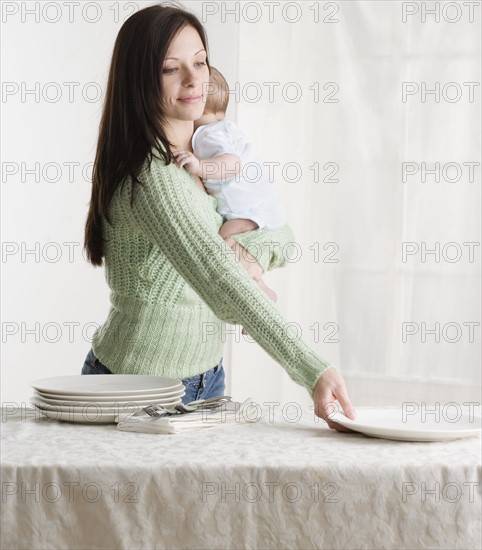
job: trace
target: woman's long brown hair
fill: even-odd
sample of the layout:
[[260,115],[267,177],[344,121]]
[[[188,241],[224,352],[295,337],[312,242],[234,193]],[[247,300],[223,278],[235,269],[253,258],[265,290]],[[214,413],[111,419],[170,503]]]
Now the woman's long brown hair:
[[[163,129],[165,120],[162,105],[163,92],[162,79],[163,62],[172,39],[187,25],[196,29],[207,52],[207,39],[203,26],[196,16],[175,4],[159,4],[140,10],[125,21],[118,34],[113,51],[100,126],[92,177],[92,187],[91,198],[85,226],[84,245],[87,260],[94,266],[103,266],[104,242],[102,231],[102,221],[104,217],[111,224],[107,208],[117,188],[127,176],[131,176],[132,186],[131,204],[136,185],[141,183],[137,177],[146,159],[151,163],[153,147],[168,165],[173,159],[170,143]],[[164,150],[158,145],[157,140],[162,143]]]

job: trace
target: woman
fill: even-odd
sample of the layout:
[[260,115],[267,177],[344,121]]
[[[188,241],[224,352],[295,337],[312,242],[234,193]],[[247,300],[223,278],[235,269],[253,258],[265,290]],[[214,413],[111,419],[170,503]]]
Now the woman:
[[178,7],[155,5],[139,11],[128,19],[121,28],[114,48],[94,165],[92,194],[85,230],[85,249],[88,260],[95,266],[101,266],[105,258],[106,278],[111,290],[111,307],[107,320],[94,334],[92,346],[82,370],[83,374],[110,373],[157,375],[182,379],[186,389],[184,402],[224,394],[224,375],[222,353],[224,322],[243,325],[251,336],[286,369],[292,379],[307,389],[314,400],[316,414],[327,420],[330,402],[338,399],[346,414],[353,417],[353,409],[338,371],[314,353],[301,341],[290,341],[285,332],[286,321],[254,281],[266,270],[284,265],[283,246],[294,240],[289,225],[271,232],[256,230],[233,236],[229,248],[218,233],[223,218],[216,212],[216,200],[207,194],[200,179],[175,164],[173,152],[177,150],[192,151],[193,122],[203,114],[210,73],[205,32],[199,20],[192,14]]

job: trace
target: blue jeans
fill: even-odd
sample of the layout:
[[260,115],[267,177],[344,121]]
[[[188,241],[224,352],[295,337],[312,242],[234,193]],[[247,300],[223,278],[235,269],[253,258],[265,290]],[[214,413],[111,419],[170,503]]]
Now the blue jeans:
[[[202,399],[224,395],[225,385],[225,375],[223,365],[223,358],[221,358],[219,364],[204,373],[180,380],[185,387],[186,392],[181,401],[185,404],[195,400]],[[113,374],[110,370],[97,359],[91,349],[87,355],[82,369],[81,374]]]

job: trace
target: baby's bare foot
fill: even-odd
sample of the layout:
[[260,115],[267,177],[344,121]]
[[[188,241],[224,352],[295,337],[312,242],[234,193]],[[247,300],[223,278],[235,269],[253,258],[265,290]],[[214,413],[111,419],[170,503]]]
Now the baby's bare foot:
[[263,290],[267,295],[273,302],[277,302],[277,294],[270,288],[266,286]]
[[277,294],[271,288],[266,285],[262,279],[258,280],[258,285],[273,302],[277,302]]

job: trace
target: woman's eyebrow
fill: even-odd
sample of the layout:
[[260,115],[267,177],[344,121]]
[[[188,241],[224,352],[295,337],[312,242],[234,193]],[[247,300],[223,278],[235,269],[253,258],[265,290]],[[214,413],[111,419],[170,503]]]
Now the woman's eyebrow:
[[[178,60],[178,58],[172,57],[167,57],[164,59],[171,59]],[[206,50],[202,49],[200,50],[193,55],[196,55],[201,52]]]

